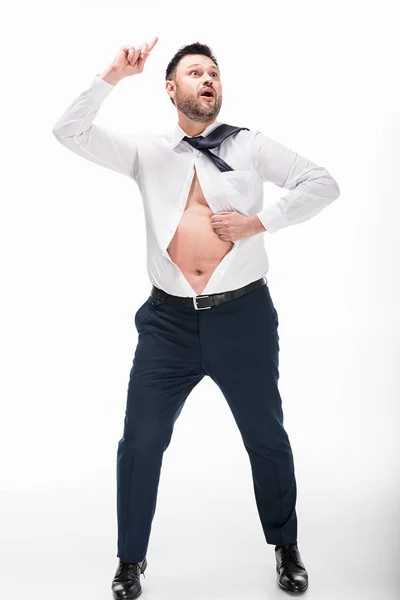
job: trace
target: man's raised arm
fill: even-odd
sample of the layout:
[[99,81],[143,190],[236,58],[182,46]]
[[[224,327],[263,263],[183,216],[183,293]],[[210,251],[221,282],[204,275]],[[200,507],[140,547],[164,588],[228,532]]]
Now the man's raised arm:
[[115,88],[118,82],[125,77],[141,73],[146,60],[159,38],[155,37],[150,45],[144,44],[138,48],[130,46],[122,46],[113,62],[103,73],[96,75],[90,86],[79,95],[67,108],[54,125],[52,131],[57,140],[68,149],[88,160],[132,178],[136,181],[138,176],[138,145],[141,133],[125,134],[93,123],[105,99]]

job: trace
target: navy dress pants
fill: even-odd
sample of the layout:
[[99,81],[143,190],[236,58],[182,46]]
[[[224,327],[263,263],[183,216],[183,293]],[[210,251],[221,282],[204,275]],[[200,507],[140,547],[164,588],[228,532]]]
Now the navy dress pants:
[[130,373],[122,440],[118,441],[117,460],[117,491],[118,557],[125,562],[140,562],[146,556],[155,509],[163,454],[170,442],[174,425],[191,390],[207,375],[216,383],[227,401],[239,430],[250,461],[256,505],[267,544],[284,545],[297,541],[296,484],[292,450],[284,424],[281,396],[278,389],[279,369],[278,315],[266,283],[238,298],[209,309],[197,310],[192,307],[173,305],[150,295],[136,313],[135,318],[138,340]]

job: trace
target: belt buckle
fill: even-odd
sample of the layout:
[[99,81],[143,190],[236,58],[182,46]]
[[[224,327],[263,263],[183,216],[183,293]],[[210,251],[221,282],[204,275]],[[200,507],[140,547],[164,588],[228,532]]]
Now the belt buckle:
[[211,306],[205,307],[198,307],[196,304],[196,302],[197,298],[202,297],[209,297],[209,295],[205,295],[201,296],[202,295],[193,297],[193,301],[194,307],[196,310],[200,310],[212,308]]

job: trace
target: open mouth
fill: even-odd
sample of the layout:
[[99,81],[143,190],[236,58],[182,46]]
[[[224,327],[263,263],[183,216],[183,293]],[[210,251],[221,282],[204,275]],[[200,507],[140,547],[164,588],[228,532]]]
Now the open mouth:
[[211,93],[210,95],[202,94],[200,97],[205,100],[208,101],[213,101],[215,99],[213,95]]
[[200,95],[201,98],[204,98],[209,101],[214,99],[215,97],[215,95],[213,91],[208,90],[203,92]]

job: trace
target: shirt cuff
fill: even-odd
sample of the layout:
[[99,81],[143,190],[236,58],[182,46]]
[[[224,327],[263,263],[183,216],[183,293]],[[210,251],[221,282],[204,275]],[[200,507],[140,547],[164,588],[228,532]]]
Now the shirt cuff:
[[267,232],[273,233],[284,227],[288,225],[287,219],[283,216],[277,204],[273,204],[256,214],[264,226]]
[[86,90],[87,95],[101,103],[117,86],[106,81],[97,75],[96,75],[87,91]]

